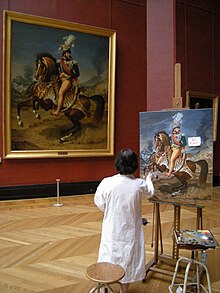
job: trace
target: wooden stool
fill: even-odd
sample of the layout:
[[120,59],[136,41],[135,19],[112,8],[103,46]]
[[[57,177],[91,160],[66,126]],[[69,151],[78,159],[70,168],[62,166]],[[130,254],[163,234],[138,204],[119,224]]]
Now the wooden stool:
[[99,292],[101,288],[109,289],[111,293],[112,292],[113,292],[112,288],[108,285],[110,284],[117,283],[121,286],[120,282],[119,284],[119,280],[120,280],[124,277],[125,273],[124,269],[120,266],[119,265],[107,262],[102,262],[94,264],[93,264],[88,267],[86,271],[86,275],[89,279],[98,283],[98,284],[95,288],[91,289],[89,293],[92,293],[96,291]]

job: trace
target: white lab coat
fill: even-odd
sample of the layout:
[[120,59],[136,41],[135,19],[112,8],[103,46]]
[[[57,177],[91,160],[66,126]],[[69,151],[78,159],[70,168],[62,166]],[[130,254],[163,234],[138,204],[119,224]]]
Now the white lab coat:
[[145,268],[145,246],[142,222],[142,205],[141,205],[143,196],[150,197],[149,191],[153,192],[153,186],[150,178],[146,181],[139,178],[136,178],[132,175],[122,175],[118,174],[104,179],[103,179],[98,187],[94,197],[94,201],[98,208],[104,212],[104,216],[102,226],[102,232],[98,258],[98,262],[109,262],[121,265],[124,269],[126,273],[124,278],[120,281],[123,283],[129,283],[142,280],[145,276],[146,271]]

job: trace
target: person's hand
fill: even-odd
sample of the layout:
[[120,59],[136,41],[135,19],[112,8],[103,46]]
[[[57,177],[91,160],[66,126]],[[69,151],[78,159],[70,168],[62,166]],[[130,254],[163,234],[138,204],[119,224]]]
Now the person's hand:
[[146,177],[146,180],[150,179],[151,180],[153,176],[153,173],[151,172],[150,171]]
[[154,193],[154,187],[152,181],[152,177],[153,175],[150,171],[146,177],[146,180],[148,191],[152,196]]

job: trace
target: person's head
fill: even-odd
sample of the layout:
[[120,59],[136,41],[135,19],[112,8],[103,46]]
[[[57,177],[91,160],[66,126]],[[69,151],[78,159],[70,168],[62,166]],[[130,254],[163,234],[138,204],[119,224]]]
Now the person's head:
[[137,154],[133,151],[129,149],[122,149],[119,153],[115,161],[114,167],[115,165],[116,170],[119,174],[124,175],[132,174],[137,170],[138,166]]
[[65,50],[64,50],[62,54],[62,56],[69,57],[71,54],[71,50],[69,49]]
[[178,126],[176,127],[174,127],[173,130],[174,133],[179,133],[180,131],[180,127]]
[[199,102],[196,102],[195,105],[195,109],[199,109],[200,105]]

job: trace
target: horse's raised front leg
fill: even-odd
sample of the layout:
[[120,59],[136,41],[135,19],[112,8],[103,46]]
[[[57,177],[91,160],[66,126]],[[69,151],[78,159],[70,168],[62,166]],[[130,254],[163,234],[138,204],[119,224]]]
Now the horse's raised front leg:
[[33,100],[33,106],[32,111],[35,117],[35,118],[40,119],[41,119],[41,117],[39,113],[38,114],[39,106],[39,105],[37,101]]
[[38,114],[39,106],[46,111],[51,110],[53,106],[53,102],[52,101],[48,99],[44,100],[40,99],[38,96],[34,96],[33,99],[33,110],[32,110],[36,118],[41,119],[41,117],[39,113]]
[[39,106],[39,97],[35,96],[33,98],[33,106],[32,111],[35,117],[35,118],[40,119],[41,119],[41,117],[39,113],[38,114]]
[[21,118],[21,110],[23,107],[27,107],[26,108],[31,106],[32,102],[32,98],[28,98],[28,99],[17,104],[17,121],[19,126],[23,127],[23,122]]
[[17,114],[17,121],[19,126],[23,127],[23,123],[21,119],[21,116]]

